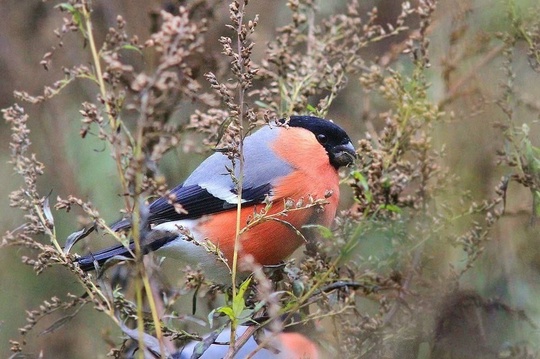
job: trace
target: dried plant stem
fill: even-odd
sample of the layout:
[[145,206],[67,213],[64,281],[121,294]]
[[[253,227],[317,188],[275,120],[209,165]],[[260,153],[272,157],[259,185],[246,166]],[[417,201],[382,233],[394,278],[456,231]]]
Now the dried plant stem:
[[[82,0],[82,12],[84,17],[86,32],[95,68],[95,79],[98,83],[102,100],[105,106],[111,130],[111,137],[115,137],[118,124],[115,118],[111,114],[111,109],[107,99],[107,91],[103,77],[99,53],[96,46],[93,34],[93,27],[89,10],[88,9],[89,6],[87,0]],[[118,141],[111,141],[113,152],[114,150],[114,157],[122,189],[122,193],[124,194],[128,193],[128,186],[124,174],[124,170],[121,161],[121,156],[117,142]],[[128,196],[122,196],[124,197],[126,209],[130,209],[130,205]]]
[[144,359],[145,346],[144,337],[145,331],[144,333],[143,302],[143,298],[142,291],[141,280],[139,276],[135,277],[135,282],[136,300],[137,304],[136,308],[137,312],[137,320],[138,342],[138,355],[140,359]]
[[[247,328],[246,329],[244,333],[235,341],[235,346],[233,349],[233,357],[230,357],[230,358],[234,358],[234,354],[238,352],[238,350],[243,347],[242,346],[246,344],[246,343],[255,333],[261,326],[252,325]],[[261,314],[263,310],[262,309],[253,316],[255,318]],[[229,352],[226,357],[224,358],[229,358],[229,354]]]
[[[142,311],[143,305],[142,289],[144,288],[154,324],[157,339],[159,343],[161,356],[165,359],[165,354],[162,331],[157,309],[153,295],[152,289],[144,263],[141,242],[141,202],[138,198],[142,189],[143,179],[142,169],[143,157],[142,149],[144,138],[144,128],[145,118],[142,114],[138,124],[136,145],[134,149],[134,157],[136,169],[134,195],[134,206],[132,216],[133,225],[132,230],[133,239],[135,246],[135,252],[136,264],[139,274],[136,278],[137,302],[137,317],[139,336],[139,345],[140,355],[144,355],[144,319]],[[143,94],[142,101],[142,107],[146,110],[148,96]],[[140,282],[142,280],[142,287]]]
[[[48,223],[46,219],[41,206],[37,204],[34,204],[34,209],[40,220],[45,232],[49,237],[51,241],[57,252],[58,257],[59,255],[62,262],[67,263],[70,261],[66,257],[65,253],[60,245],[57,240],[55,227],[49,228]],[[114,313],[113,307],[107,298],[103,294],[95,285],[93,282],[89,281],[86,282],[80,278],[82,277],[77,276],[77,279],[91,299],[95,302],[95,297],[94,293],[97,293],[100,297],[106,304],[107,308],[107,313],[113,320],[116,324],[120,325]],[[87,286],[89,282],[93,290],[90,290]]]
[[[142,253],[140,239],[140,206],[137,198],[142,187],[142,174],[139,168],[135,177],[135,198],[132,215],[133,217],[133,229],[132,233],[135,245],[135,256],[139,275],[135,280],[137,307],[137,326],[139,334],[139,356],[143,359],[145,346],[144,339],[143,287],[145,290],[160,347],[160,352],[164,358],[165,352],[163,342],[163,337],[160,322],[147,273],[142,258]],[[107,91],[103,77],[100,59],[93,34],[93,28],[90,14],[88,10],[88,3],[84,0],[82,10],[85,21],[86,31],[92,55],[95,68],[95,74],[99,87],[102,100],[105,105],[111,131],[111,136],[115,136],[119,124],[114,116],[111,115],[111,109],[107,99]],[[113,148],[115,161],[123,193],[128,193],[128,187],[121,161],[121,157],[117,141],[113,140],[111,143]],[[142,155],[143,132],[144,124],[139,122],[138,136],[134,152],[135,161],[138,161]],[[128,196],[124,196],[127,210],[131,207]]]
[[[238,87],[238,110],[239,142],[238,146],[239,160],[239,174],[237,177],[237,198],[236,229],[233,256],[232,270],[231,274],[232,278],[232,298],[233,304],[236,299],[237,294],[236,282],[238,262],[238,255],[241,248],[240,238],[242,227],[241,218],[242,202],[244,167],[243,144],[244,99],[245,85],[240,77]],[[239,13],[238,26],[236,30],[237,40],[238,65],[241,73],[244,69],[241,59],[242,57],[242,42],[240,35],[242,31],[242,27],[245,3],[242,3]],[[231,321],[231,330],[229,350],[225,358],[233,358],[235,351],[236,332],[237,320]]]
[[[238,194],[236,222],[236,231],[234,247],[232,269],[231,267],[232,285],[232,298],[233,304],[236,299],[237,294],[236,282],[238,262],[238,254],[241,249],[240,237],[242,228],[241,221],[242,197],[243,176],[244,164],[242,152],[242,145],[240,145],[239,150],[240,154],[239,167],[240,174],[238,178],[237,189],[238,187]],[[236,321],[231,321],[231,332],[229,352],[227,355],[227,358],[232,351],[231,359],[234,355],[234,346],[236,334]]]
[[[92,229],[113,237],[119,243],[134,240],[127,250],[134,261],[132,275],[120,278],[121,289],[102,276],[84,273],[71,249],[75,245],[58,237],[64,224],[37,189],[46,166],[36,159],[46,146],[31,154],[28,118],[18,106],[3,111],[13,131],[10,146],[15,171],[26,183],[10,195],[10,205],[25,212],[24,223],[0,238],[0,246],[21,246],[21,260],[38,274],[53,275],[49,267],[63,266],[86,293],[83,297],[67,293],[68,302],[53,297],[27,313],[27,323],[20,331],[23,341],[11,341],[13,352],[22,354],[31,332],[44,316],[63,310],[73,311],[41,332],[50,333],[65,325],[86,304],[91,304],[100,316],[102,311],[126,335],[106,338],[111,344],[110,357],[125,357],[131,346],[139,348],[135,358],[179,356],[179,343],[188,340],[202,341],[192,356],[224,343],[215,341],[225,326],[230,326],[230,337],[221,357],[233,359],[262,328],[265,334],[246,358],[257,357],[274,345],[285,328],[326,318],[325,332],[336,339],[326,341],[328,352],[343,358],[420,357],[419,346],[433,348],[431,356],[441,358],[446,346],[459,352],[464,342],[449,329],[457,327],[491,354],[523,353],[532,357],[539,351],[510,337],[503,346],[483,342],[495,335],[485,319],[504,326],[513,309],[472,293],[438,307],[439,298],[470,284],[471,276],[462,275],[476,263],[473,276],[491,268],[476,260],[490,253],[487,240],[502,238],[498,230],[502,216],[518,227],[525,215],[540,214],[540,149],[533,140],[539,133],[534,121],[540,106],[527,99],[523,91],[532,91],[524,59],[535,72],[540,72],[540,25],[538,11],[512,0],[505,0],[507,11],[504,28],[486,31],[474,24],[476,9],[470,0],[458,0],[450,12],[433,16],[438,0],[398,1],[381,13],[356,0],[318,10],[318,1],[288,0],[292,21],[273,31],[275,36],[264,52],[253,36],[259,17],[250,18],[248,0],[228,0],[230,20],[215,15],[217,0],[197,0],[179,8],[166,7],[151,13],[151,37],[142,43],[138,34],[130,35],[123,16],[108,12],[98,11],[93,0],[63,1],[56,7],[64,13],[62,25],[55,31],[59,44],[42,57],[45,69],[61,63],[64,76],[35,97],[17,90],[17,99],[36,104],[67,93],[67,84],[89,80],[94,89],[93,100],[82,104],[81,137],[98,138],[114,159],[124,211],[130,215],[129,227],[115,233],[90,202],[75,198],[69,182],[61,186],[70,198],[57,200],[56,210],[78,207],[85,213],[83,228],[67,239],[83,239]],[[343,105],[356,98],[363,104],[348,112],[350,119],[362,117],[366,123],[343,123],[358,146],[358,158],[349,176],[339,182],[352,187],[355,203],[346,211],[340,211],[332,228],[320,229],[324,243],[316,246],[306,240],[308,227],[295,227],[286,220],[297,211],[324,210],[327,198],[287,199],[282,203],[263,201],[245,222],[241,216],[249,182],[243,140],[262,120],[268,122],[295,114],[342,117]],[[154,218],[144,203],[146,198],[164,197],[180,212],[182,199],[167,191],[165,177],[160,174],[160,161],[172,147],[187,153],[201,150],[187,130],[204,135],[203,145],[217,145],[230,161],[227,170],[237,199],[233,204],[233,251],[227,261],[218,246],[209,241],[203,247],[227,264],[233,288],[216,287],[202,268],[186,269],[182,288],[161,279],[145,249],[156,237],[152,229]],[[307,258],[269,273],[246,259],[245,235],[261,224],[281,226],[307,243]],[[479,119],[485,111],[487,125],[494,124],[499,136],[489,141],[489,154],[482,170],[489,184],[501,170],[505,175],[488,199],[485,185],[459,192],[469,179],[459,177],[475,163],[468,161],[453,168],[456,143],[453,135],[469,129],[469,115]],[[203,300],[209,311],[226,315],[228,323],[207,334],[192,333],[202,321],[181,312],[190,301],[194,312]],[[76,33],[86,46],[74,50],[86,52],[88,63],[73,65],[59,61],[65,36]],[[532,211],[505,202],[513,196],[509,183],[531,190]],[[432,77],[435,87],[426,80],[428,64],[440,62],[442,55],[443,77]],[[223,48],[222,59],[206,40],[215,41],[217,35]],[[451,246],[463,249],[464,261],[444,251]],[[510,277],[505,268],[492,272],[485,278]],[[76,171],[84,179],[93,168],[83,166]],[[198,82],[204,75],[217,95]],[[105,270],[123,260],[119,256],[101,267]],[[497,166],[491,162],[492,144],[497,147]],[[399,5],[402,10],[395,21],[387,22]],[[254,280],[243,280],[244,269],[252,271]],[[429,47],[431,36],[446,46]],[[359,131],[365,124],[371,134],[365,139]],[[249,317],[259,323],[242,330]],[[489,71],[490,79],[479,78],[477,71]],[[516,319],[529,321],[520,310],[515,312]],[[503,117],[489,107],[490,103],[498,105]],[[445,143],[447,127],[451,130],[449,147]],[[477,319],[468,324],[461,319],[465,315]],[[502,77],[490,76],[502,66]],[[431,100],[432,89],[441,96]],[[346,101],[336,101],[347,91]],[[208,29],[211,38],[200,35]],[[500,80],[499,90],[491,83]],[[374,49],[370,46],[388,38]],[[87,325],[82,331],[96,331]]]
[[[142,259],[142,252],[140,242],[140,208],[139,201],[136,200],[142,186],[142,176],[141,171],[137,171],[135,182],[135,198],[133,212],[133,237],[135,245],[135,256],[139,275],[135,280],[137,307],[137,326],[139,334],[139,356],[143,359],[145,346],[144,339],[143,292],[143,287],[146,293],[154,324],[162,355],[165,355],[161,326],[149,280]],[[119,125],[113,115],[112,117],[110,106],[107,100],[107,91],[103,77],[102,68],[93,33],[93,28],[90,14],[88,10],[88,4],[84,0],[82,10],[85,21],[86,31],[92,55],[96,73],[95,75],[99,86],[102,99],[105,106],[108,117],[111,130],[111,136],[115,136],[116,130]],[[119,149],[116,141],[111,141],[114,153],[114,157],[122,188],[123,193],[128,193],[127,182],[124,175],[124,171],[121,162]],[[134,156],[136,161],[142,156],[143,129],[143,124],[139,124],[139,131]],[[124,196],[127,210],[131,207],[128,196]]]

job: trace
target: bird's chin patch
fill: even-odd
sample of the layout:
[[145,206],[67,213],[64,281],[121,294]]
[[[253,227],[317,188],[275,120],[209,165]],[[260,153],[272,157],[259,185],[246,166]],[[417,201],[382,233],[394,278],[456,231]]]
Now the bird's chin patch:
[[347,166],[353,163],[355,159],[355,158],[350,152],[346,151],[341,151],[337,153],[336,153],[333,158],[332,163],[336,168]]

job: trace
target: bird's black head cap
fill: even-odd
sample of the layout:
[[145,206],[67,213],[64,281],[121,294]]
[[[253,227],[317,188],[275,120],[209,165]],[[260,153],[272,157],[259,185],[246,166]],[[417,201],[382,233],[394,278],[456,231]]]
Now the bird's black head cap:
[[352,163],[356,157],[356,153],[349,137],[343,129],[331,121],[313,116],[291,116],[290,118],[277,121],[292,127],[302,127],[312,132],[315,136],[317,140],[325,149],[329,157],[330,162],[336,169],[343,166],[346,166]]

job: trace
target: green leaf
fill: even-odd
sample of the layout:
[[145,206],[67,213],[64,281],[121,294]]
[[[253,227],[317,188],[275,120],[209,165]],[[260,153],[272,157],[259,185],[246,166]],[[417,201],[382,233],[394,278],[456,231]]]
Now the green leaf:
[[272,107],[267,104],[259,100],[255,100],[257,101],[254,101],[254,104],[262,108],[268,109],[272,109],[270,108]]
[[302,228],[309,229],[314,229],[325,239],[331,239],[334,237],[332,232],[330,228],[321,225],[313,224],[310,224],[302,226]]
[[313,106],[310,104],[309,103],[306,107],[307,111],[311,113],[317,113],[317,109]]
[[367,179],[366,178],[360,171],[352,171],[351,174],[353,177],[360,185],[364,191],[364,195],[368,203],[371,203],[373,198],[372,192],[370,190]]
[[533,208],[534,218],[539,218],[540,216],[540,191],[532,189],[531,190],[533,198]]
[[74,22],[77,26],[85,38],[86,38],[86,32],[83,26],[83,16],[81,12],[75,7],[72,5],[68,3],[61,3],[57,5],[56,4],[55,8],[59,8],[63,11],[66,11],[70,13],[72,17]]
[[402,212],[401,208],[395,205],[391,204],[384,204],[379,207],[381,209],[387,210],[391,212],[397,213],[401,213]]
[[247,290],[251,281],[251,276],[241,284],[241,285],[235,298],[233,298],[232,306],[223,306],[215,309],[208,314],[208,320],[211,327],[213,324],[213,319],[216,313],[220,313],[227,316],[232,321],[232,325],[236,326],[239,318],[242,318],[242,315],[249,315],[254,311],[250,310],[246,310],[245,302],[244,297]]
[[367,188],[367,181],[365,177],[361,172],[356,170],[357,171],[351,171],[351,176],[361,184],[365,188],[363,189]]
[[130,50],[130,51],[134,51],[142,55],[142,51],[137,47],[133,45],[128,44],[124,44],[126,45],[121,46],[121,49]]
[[226,130],[229,125],[233,120],[233,119],[234,118],[229,116],[221,123],[218,129],[218,136],[216,142],[216,147],[220,142],[221,140],[224,135]]
[[224,307],[220,307],[215,310],[216,313],[221,313],[227,316],[232,320],[235,319],[234,312],[232,308],[228,306],[222,306]]
[[244,311],[245,307],[245,302],[244,297],[247,290],[251,281],[251,277],[249,277],[242,283],[235,298],[233,298],[232,308],[235,318],[235,319],[239,318],[242,312]]
[[61,3],[53,7],[56,8],[58,8],[64,11],[68,11],[71,14],[75,12],[76,10],[74,6],[68,3]]
[[281,312],[286,313],[290,312],[290,311],[295,309],[298,305],[297,297],[295,296],[293,292],[288,292],[289,296],[289,297],[286,303],[285,302],[282,308],[281,307]]

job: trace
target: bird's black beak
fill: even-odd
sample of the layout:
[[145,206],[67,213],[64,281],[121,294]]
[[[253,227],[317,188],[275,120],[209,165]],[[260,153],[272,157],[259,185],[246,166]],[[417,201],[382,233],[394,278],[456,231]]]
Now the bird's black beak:
[[345,144],[338,145],[332,148],[332,153],[331,164],[337,169],[344,166],[347,166],[353,163],[357,157],[354,147],[350,141]]

